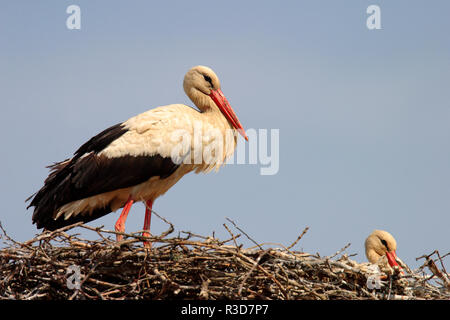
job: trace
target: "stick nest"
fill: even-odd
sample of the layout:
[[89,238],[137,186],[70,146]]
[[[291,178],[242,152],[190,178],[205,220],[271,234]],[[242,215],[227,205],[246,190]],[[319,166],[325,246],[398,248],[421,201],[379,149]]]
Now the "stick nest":
[[[437,251],[416,259],[425,259],[425,263],[416,271],[410,270],[402,275],[398,271],[374,274],[369,264],[358,264],[343,253],[350,244],[331,256],[322,257],[292,250],[309,228],[304,230],[294,243],[288,247],[266,248],[255,241],[255,247],[245,249],[236,240],[243,234],[254,241],[232,221],[228,219],[240,233],[234,234],[225,223],[224,226],[230,234],[230,238],[222,241],[214,237],[206,237],[183,231],[175,237],[169,237],[173,232],[173,226],[168,221],[169,229],[160,235],[144,238],[138,233],[129,234],[123,233],[125,240],[119,243],[113,239],[116,232],[87,226],[80,223],[51,232],[45,232],[30,240],[22,243],[15,241],[4,232],[1,237],[6,245],[0,252],[0,299],[164,299],[357,299],[450,299],[448,277],[442,259]],[[87,229],[99,236],[97,240],[84,239],[78,234],[68,234],[75,227]],[[142,247],[142,239],[150,239],[154,246],[150,250]],[[441,269],[437,267],[438,259],[441,264]],[[378,289],[372,285],[379,283]]]

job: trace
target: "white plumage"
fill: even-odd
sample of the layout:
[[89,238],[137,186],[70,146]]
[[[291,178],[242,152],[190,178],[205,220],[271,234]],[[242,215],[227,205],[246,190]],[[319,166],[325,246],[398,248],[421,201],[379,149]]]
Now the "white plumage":
[[122,123],[107,129],[91,139],[78,149],[72,158],[55,164],[43,187],[35,194],[30,206],[34,206],[33,221],[39,226],[51,230],[80,221],[88,222],[117,209],[125,207],[115,227],[118,232],[124,232],[124,224],[129,210],[134,201],[145,201],[147,206],[144,230],[149,230],[151,209],[154,200],[165,193],[186,174],[192,171],[205,172],[220,168],[233,153],[236,146],[237,131],[247,139],[243,129],[234,112],[220,89],[220,83],[214,72],[207,67],[197,66],[188,71],[184,80],[184,90],[200,111],[185,105],[175,104],[159,107],[142,113]]

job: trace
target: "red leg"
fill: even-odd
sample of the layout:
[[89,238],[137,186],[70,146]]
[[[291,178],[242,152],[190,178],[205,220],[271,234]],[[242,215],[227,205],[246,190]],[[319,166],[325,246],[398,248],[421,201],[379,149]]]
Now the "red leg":
[[[143,229],[144,231],[142,235],[145,236],[150,236],[150,235],[151,214],[152,206],[153,202],[149,200],[145,202],[146,206],[145,215],[144,225]],[[149,248],[151,247],[151,243],[147,242],[149,241],[144,241],[144,246]]]
[[[122,211],[122,212],[115,225],[115,230],[118,232],[124,232],[125,230],[125,224],[129,211],[131,208],[134,201],[130,195]],[[116,235],[116,239],[117,241],[121,241],[124,237],[121,235]]]

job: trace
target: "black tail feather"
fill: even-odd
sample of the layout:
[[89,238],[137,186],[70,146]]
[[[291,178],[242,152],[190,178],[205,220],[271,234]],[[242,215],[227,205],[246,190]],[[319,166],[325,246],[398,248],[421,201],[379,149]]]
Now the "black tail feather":
[[66,220],[65,221],[63,216],[58,219],[48,218],[41,220],[36,221],[38,228],[43,228],[46,230],[52,231],[78,222],[82,222],[87,223],[94,220],[99,218],[111,212],[111,208],[108,206],[104,208],[99,208],[95,209],[92,213],[84,215],[80,214],[73,216]]

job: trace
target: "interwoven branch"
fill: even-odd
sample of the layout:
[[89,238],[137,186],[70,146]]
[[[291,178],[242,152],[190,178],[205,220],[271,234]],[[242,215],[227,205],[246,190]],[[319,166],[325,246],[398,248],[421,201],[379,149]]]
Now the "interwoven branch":
[[[369,289],[366,284],[371,274],[367,267],[349,259],[346,254],[336,258],[348,245],[329,258],[290,250],[305,235],[307,228],[289,247],[265,248],[260,244],[248,250],[236,242],[238,238],[227,226],[231,238],[222,242],[218,238],[198,236],[190,232],[182,232],[188,236],[169,237],[174,231],[173,225],[168,222],[170,228],[158,236],[142,237],[140,232],[128,234],[124,233],[124,241],[118,243],[113,240],[117,232],[80,224],[45,233],[22,243],[15,241],[3,231],[2,239],[7,246],[0,250],[0,299],[192,299],[450,299],[448,288],[422,272],[411,273],[404,276],[392,275],[382,283],[382,287],[376,290]],[[69,288],[68,281],[72,275],[67,273],[71,266],[79,267],[80,289]],[[86,240],[73,232],[75,227],[81,227],[98,235],[98,240]],[[432,267],[437,276],[448,277],[444,270],[439,270],[436,264],[431,265],[429,257],[423,266]],[[147,239],[153,243],[152,250],[142,247],[142,241]],[[232,222],[242,234],[246,234]]]

